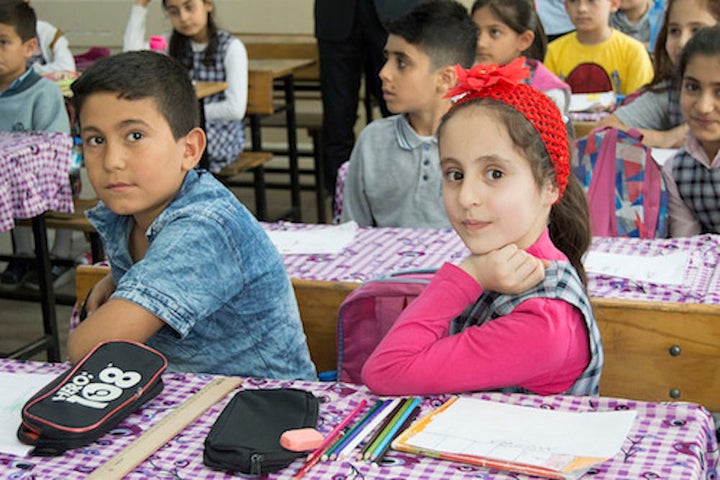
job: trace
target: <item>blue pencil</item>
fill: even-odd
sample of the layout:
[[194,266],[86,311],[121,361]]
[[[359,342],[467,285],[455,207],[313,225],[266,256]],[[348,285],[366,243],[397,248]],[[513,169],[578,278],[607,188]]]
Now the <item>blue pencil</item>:
[[405,420],[396,434],[392,436],[391,441],[386,443],[385,447],[377,453],[376,457],[373,461],[377,464],[381,463],[384,456],[389,449],[393,440],[404,431],[409,428],[414,420],[415,420],[421,409],[420,405],[417,405],[411,412],[409,416]]
[[333,460],[338,456],[335,454],[351,441],[357,433],[361,430],[363,426],[383,404],[384,401],[378,400],[372,408],[349,430],[336,442],[328,450],[323,456],[321,462],[328,459]]
[[412,414],[415,408],[419,405],[421,400],[419,397],[414,397],[409,407],[403,411],[397,421],[392,426],[388,432],[383,437],[376,447],[375,447],[370,455],[370,460],[375,460],[383,449],[391,442],[395,435],[404,424],[405,420]]

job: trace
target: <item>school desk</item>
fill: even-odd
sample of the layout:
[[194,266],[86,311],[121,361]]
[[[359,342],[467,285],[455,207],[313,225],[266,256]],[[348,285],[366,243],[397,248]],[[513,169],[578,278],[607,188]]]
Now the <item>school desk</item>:
[[[285,112],[286,135],[288,148],[288,156],[291,203],[291,209],[288,215],[284,215],[296,221],[301,221],[300,194],[301,189],[299,177],[294,76],[295,72],[316,63],[314,59],[249,59],[248,101],[247,112],[250,125],[251,137],[251,150],[256,151],[262,151],[262,138],[261,119],[277,112]],[[264,191],[264,179],[256,179],[256,185],[262,182],[262,188],[255,188],[256,217],[261,220],[267,220],[267,207]],[[281,86],[284,94],[284,100],[281,105],[274,104],[274,86],[276,82]]]
[[[646,240],[621,238],[594,238],[592,245],[594,251],[652,256],[683,250],[691,254],[682,286],[629,281],[614,277],[589,274],[589,290],[594,313],[603,338],[605,362],[600,388],[603,395],[623,397],[652,401],[691,401],[699,403],[714,411],[720,411],[720,334],[720,235],[705,235],[687,238]],[[292,280],[312,358],[319,371],[335,370],[337,361],[336,336],[338,309],[343,300],[363,282],[401,270],[437,268],[445,262],[459,263],[468,253],[458,236],[451,230],[385,228],[360,228],[353,242],[337,255],[284,255],[283,260]],[[87,289],[107,272],[102,270],[93,276],[94,268],[78,267],[78,297],[83,298]],[[262,224],[268,230],[311,230],[322,226],[285,223]]]
[[[631,409],[637,411],[637,417],[620,451],[611,459],[595,465],[586,478],[601,479],[641,479],[658,478],[678,480],[700,480],[716,476],[719,459],[712,418],[703,407],[690,403],[652,403],[603,397],[540,396],[493,393],[472,393],[473,397],[518,405],[567,411],[607,411]],[[125,420],[116,428],[91,445],[68,451],[60,457],[21,457],[0,453],[0,479],[58,478],[73,480],[83,478],[126,446],[214,377],[207,375],[167,373],[163,375],[164,391]],[[345,461],[322,462],[313,467],[304,478],[313,479],[350,479],[383,480],[390,478],[433,480],[458,479],[531,479],[522,475],[517,476],[460,463],[390,450],[379,468],[367,462]],[[228,473],[209,469],[202,464],[203,441],[231,394],[210,409],[136,468],[126,479],[219,479],[236,478]],[[347,384],[295,381],[283,381],[246,378],[239,389],[294,387],[310,391],[320,399],[319,430],[326,435],[364,399],[371,405],[379,398],[362,386]],[[68,365],[0,360],[0,371],[20,373],[61,373]],[[288,479],[303,466],[303,459],[297,459],[288,468],[262,478]],[[444,402],[448,395],[423,397],[421,413],[426,413]],[[6,429],[15,430],[16,425],[2,425]]]
[[[50,261],[48,249],[45,212],[51,210],[65,212],[73,212],[72,194],[68,174],[70,167],[71,137],[61,133],[29,132],[25,133],[0,132],[0,232],[12,230],[16,219],[30,219],[35,245],[35,263],[38,267],[40,295],[18,296],[17,292],[0,292],[0,297],[35,301],[40,300],[43,319],[43,335],[35,341],[12,352],[0,355],[16,358],[26,358],[45,350],[50,361],[58,361],[60,356],[55,305],[55,296],[50,277]],[[11,256],[3,255],[0,260],[8,261]]]

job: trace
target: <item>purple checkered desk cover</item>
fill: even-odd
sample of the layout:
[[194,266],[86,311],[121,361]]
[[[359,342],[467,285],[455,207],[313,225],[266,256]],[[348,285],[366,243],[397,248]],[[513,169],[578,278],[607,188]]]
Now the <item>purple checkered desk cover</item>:
[[73,212],[72,192],[68,174],[71,164],[72,139],[68,135],[60,133],[34,132],[16,133],[0,132],[0,232],[12,229],[14,225],[14,219],[25,219],[34,217],[48,210],[67,212]]
[[[439,268],[445,262],[460,263],[469,253],[459,236],[452,230],[360,227],[353,242],[340,253],[333,255],[284,255],[283,259],[290,277],[300,279],[351,282],[363,282],[387,275],[395,271],[431,268]],[[658,256],[678,251],[690,252],[690,259],[681,285],[669,285],[630,281],[625,279],[588,273],[588,288],[591,296],[637,300],[720,304],[720,235],[701,235],[692,237],[668,239],[650,239],[595,237],[591,247],[592,251],[641,256]],[[290,230],[301,231],[327,227],[322,225],[287,223],[262,224],[266,230]]]
[[[518,405],[569,411],[606,411],[632,409],[637,411],[637,418],[620,451],[612,459],[596,465],[583,479],[717,479],[718,447],[710,414],[700,405],[688,403],[651,403],[611,398],[556,396],[543,397],[530,395],[491,393],[473,393],[474,397]],[[162,376],[166,386],[162,393],[93,444],[66,452],[63,456],[51,458],[14,456],[0,453],[0,479],[81,479],[118,452],[209,381],[212,376],[174,373],[167,373]],[[390,450],[379,468],[367,462],[337,461],[319,463],[304,477],[310,479],[363,480],[416,479],[528,479],[532,478],[434,458]],[[214,406],[130,473],[126,479],[171,479],[184,480],[245,478],[227,473],[208,469],[202,463],[203,442],[211,427],[229,398]],[[371,405],[378,399],[363,386],[335,383],[266,380],[247,378],[241,389],[295,387],[313,392],[321,400],[318,430],[326,434],[364,399]],[[61,373],[68,365],[0,360],[0,371],[22,373]],[[445,402],[447,395],[424,397],[421,405],[423,414]],[[302,466],[303,460],[299,459],[286,469],[263,478],[288,479]],[[4,425],[3,428],[15,429],[16,425]]]

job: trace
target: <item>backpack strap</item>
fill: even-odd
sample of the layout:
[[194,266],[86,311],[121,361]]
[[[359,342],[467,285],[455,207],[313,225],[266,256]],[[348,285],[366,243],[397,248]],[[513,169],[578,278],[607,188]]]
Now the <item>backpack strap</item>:
[[618,130],[613,128],[595,129],[591,134],[594,138],[597,134],[604,133],[604,137],[601,143],[596,162],[593,168],[592,176],[587,195],[589,204],[591,208],[590,217],[591,230],[594,236],[617,236],[618,231],[615,213],[615,194],[616,158],[615,147],[617,142]]

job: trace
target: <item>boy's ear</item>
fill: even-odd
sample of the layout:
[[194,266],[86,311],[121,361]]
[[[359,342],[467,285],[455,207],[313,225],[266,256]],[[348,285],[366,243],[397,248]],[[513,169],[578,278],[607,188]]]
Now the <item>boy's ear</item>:
[[609,0],[610,2],[610,13],[614,13],[617,12],[620,6],[621,0]]
[[451,88],[454,87],[457,81],[457,77],[455,71],[455,66],[443,66],[438,69],[436,73],[437,77],[437,85],[438,91],[444,94]]
[[200,160],[205,149],[206,145],[206,137],[204,131],[198,127],[195,127],[179,141],[182,142],[183,156],[181,167],[183,171],[188,171],[194,168]]
[[22,47],[24,57],[28,59],[32,57],[36,50],[38,46],[38,41],[35,37],[23,42]]

